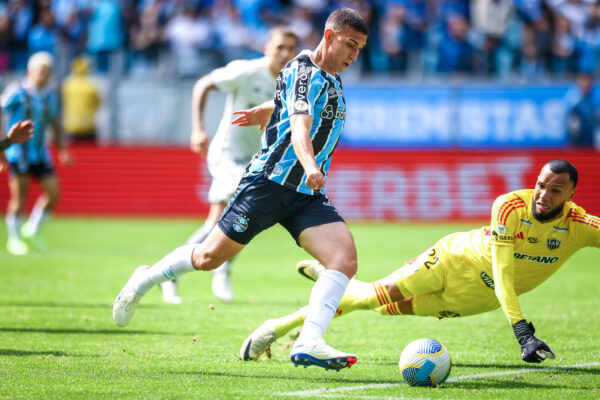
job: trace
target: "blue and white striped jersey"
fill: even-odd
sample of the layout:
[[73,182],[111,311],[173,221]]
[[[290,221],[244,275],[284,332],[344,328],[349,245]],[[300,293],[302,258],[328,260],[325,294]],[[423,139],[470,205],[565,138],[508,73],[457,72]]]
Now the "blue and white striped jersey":
[[262,150],[256,154],[248,166],[247,176],[263,175],[273,181],[302,193],[314,195],[315,191],[307,187],[305,171],[294,151],[291,141],[290,116],[294,114],[309,114],[314,118],[310,135],[315,155],[316,162],[325,177],[329,169],[332,154],[338,143],[344,124],[346,107],[342,92],[341,80],[338,74],[334,76],[316,66],[310,58],[311,52],[306,49],[288,63],[278,74],[274,101],[275,109],[268,125],[261,139]]
[[6,159],[10,162],[18,162],[22,160],[32,164],[50,161],[50,156],[45,144],[45,133],[50,124],[58,115],[58,100],[54,92],[47,90],[35,90],[25,79],[21,85],[7,88],[2,97],[2,105],[3,113],[8,114],[8,124],[6,130],[18,121],[28,119],[34,121],[34,133],[33,138],[22,144],[14,144],[5,150]]

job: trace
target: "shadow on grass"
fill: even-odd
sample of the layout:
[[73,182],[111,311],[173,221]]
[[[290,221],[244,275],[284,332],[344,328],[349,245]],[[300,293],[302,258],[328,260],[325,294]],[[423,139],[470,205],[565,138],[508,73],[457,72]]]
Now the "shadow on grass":
[[44,351],[28,351],[24,350],[4,349],[0,349],[0,356],[15,356],[19,357],[34,356],[41,356],[64,357],[84,357],[88,358],[95,357],[102,357],[99,355],[89,355],[69,354],[62,351],[54,351],[50,350]]
[[113,329],[70,329],[58,328],[54,329],[50,328],[22,328],[0,327],[0,332],[38,333],[59,334],[102,334],[131,335],[135,334],[146,335],[180,335],[177,333],[133,330]]

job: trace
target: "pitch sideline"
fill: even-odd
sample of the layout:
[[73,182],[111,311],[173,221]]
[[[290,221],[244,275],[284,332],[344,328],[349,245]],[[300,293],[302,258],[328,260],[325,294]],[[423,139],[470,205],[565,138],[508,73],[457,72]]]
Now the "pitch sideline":
[[[331,398],[345,396],[343,393],[355,390],[368,389],[380,389],[390,387],[405,385],[405,382],[394,382],[396,383],[373,384],[352,386],[340,387],[328,389],[315,389],[300,391],[275,393],[275,395],[284,396],[289,396]],[[506,371],[501,371],[452,377],[447,380],[448,383],[474,379],[479,379],[507,375],[557,370],[569,370],[590,367],[600,366],[600,362],[593,362],[591,363],[577,364],[569,366],[543,367],[539,368],[525,368]],[[405,397],[399,397],[358,395],[354,398],[383,399],[409,399]],[[411,398],[410,399],[418,400],[419,398]]]

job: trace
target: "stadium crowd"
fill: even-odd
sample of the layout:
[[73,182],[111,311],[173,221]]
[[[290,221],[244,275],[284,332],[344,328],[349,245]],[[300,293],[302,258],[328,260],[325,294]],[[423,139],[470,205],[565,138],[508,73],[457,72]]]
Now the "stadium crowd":
[[0,72],[24,71],[28,56],[37,51],[47,51],[56,56],[58,77],[64,77],[73,58],[83,52],[94,56],[98,73],[115,72],[119,76],[124,73],[132,77],[195,78],[231,60],[259,56],[269,29],[276,25],[289,25],[301,39],[301,48],[314,48],[322,33],[313,27],[322,26],[324,19],[332,9],[345,6],[359,10],[369,23],[372,34],[360,62],[361,73],[386,73],[411,76],[459,73],[483,77],[537,79],[570,77],[579,72],[594,73],[600,44],[600,4],[595,0],[252,0],[8,0],[0,3]]

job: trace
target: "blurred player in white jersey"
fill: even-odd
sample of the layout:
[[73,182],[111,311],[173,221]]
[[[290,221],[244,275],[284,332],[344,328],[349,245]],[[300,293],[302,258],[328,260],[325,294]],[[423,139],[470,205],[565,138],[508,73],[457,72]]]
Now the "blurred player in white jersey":
[[[263,131],[257,126],[242,126],[230,124],[233,111],[249,109],[272,99],[274,94],[277,74],[297,53],[298,38],[294,32],[287,28],[277,27],[272,29],[264,49],[265,57],[251,60],[235,60],[199,79],[194,85],[192,101],[192,118],[191,151],[207,158],[208,169],[212,179],[208,195],[210,206],[209,213],[203,225],[188,239],[187,244],[197,244],[202,242],[213,228],[236,189],[248,163],[254,154],[260,150],[260,139]],[[204,124],[204,113],[209,93],[215,90],[228,93],[222,118],[217,131],[211,141]],[[234,298],[230,275],[231,269],[230,260],[212,272],[212,291],[222,301],[233,302]],[[180,304],[181,300],[177,293],[177,282],[173,280],[161,284],[164,302]]]

